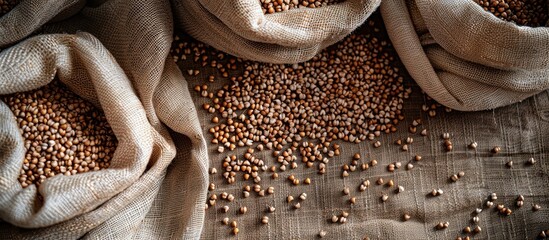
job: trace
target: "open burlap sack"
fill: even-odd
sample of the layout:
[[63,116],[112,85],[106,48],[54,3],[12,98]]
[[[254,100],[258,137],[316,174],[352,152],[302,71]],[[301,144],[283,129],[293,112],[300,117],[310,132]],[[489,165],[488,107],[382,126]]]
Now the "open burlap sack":
[[[172,39],[172,18],[169,3],[160,1],[137,1],[113,0],[91,5],[85,8],[77,15],[65,21],[45,26],[44,31],[74,33],[66,35],[44,35],[29,39],[0,53],[0,88],[9,93],[43,85],[53,79],[55,74],[74,91],[103,109],[119,141],[119,145],[110,168],[93,173],[66,177],[55,177],[47,180],[37,189],[20,189],[13,175],[0,174],[1,193],[0,202],[0,222],[0,238],[17,239],[71,239],[78,238],[101,239],[117,239],[126,238],[141,239],[198,238],[203,225],[208,163],[206,145],[186,83],[180,71],[168,54]],[[14,146],[1,151],[0,162],[5,164],[21,153],[20,139],[14,131],[14,122],[2,121],[3,126],[10,126],[2,139],[6,146]],[[44,196],[45,205],[35,210],[29,208],[31,201],[24,202],[11,198],[15,192],[40,191]],[[2,117],[10,119],[10,114],[3,105]],[[9,171],[20,167],[10,163]]]
[[[128,187],[140,177],[148,164],[154,144],[158,144],[141,103],[133,91],[129,80],[122,74],[112,74],[123,72],[113,59],[96,55],[105,50],[97,40],[88,35],[83,34],[78,36],[64,35],[46,35],[30,39],[1,53],[0,58],[0,70],[6,74],[0,75],[0,94],[8,94],[36,89],[50,82],[56,75],[76,93],[84,92],[83,96],[98,104],[105,113],[119,142],[110,167],[106,170],[85,173],[72,176],[59,175],[47,180],[38,189],[34,184],[24,189],[17,181],[24,158],[24,146],[18,126],[10,114],[4,114],[2,131],[6,131],[2,152],[8,155],[0,164],[0,175],[2,179],[0,187],[0,218],[18,226],[32,228],[49,226],[69,219],[95,208]],[[12,71],[15,69],[29,69],[29,71]],[[43,198],[43,204],[38,198],[38,192]],[[106,67],[96,66],[101,61]]]
[[342,3],[316,8],[301,8],[270,14],[263,14],[259,0],[241,0],[227,1],[205,0],[172,0],[173,11],[177,22],[176,27],[181,27],[195,38],[227,53],[247,59],[275,63],[292,63],[305,61],[311,58],[324,48],[340,40],[362,24],[380,4],[380,0],[349,0]]
[[5,15],[0,18],[0,49],[17,42],[27,37],[37,30],[42,26],[48,22],[62,20],[71,16],[78,12],[85,4],[86,0],[21,0],[21,2],[13,9]]
[[382,15],[392,42],[407,70],[424,91],[443,105],[457,110],[472,111],[491,109],[517,102],[549,88],[549,28],[545,27],[532,28],[519,26],[499,19],[470,0],[441,1],[437,0],[394,0],[381,3]]

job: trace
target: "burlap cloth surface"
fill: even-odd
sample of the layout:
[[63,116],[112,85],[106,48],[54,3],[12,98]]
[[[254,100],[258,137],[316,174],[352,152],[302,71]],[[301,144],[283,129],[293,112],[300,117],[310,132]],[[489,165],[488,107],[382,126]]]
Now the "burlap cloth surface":
[[[481,213],[479,225],[484,229],[475,239],[532,239],[542,230],[549,229],[549,183],[546,140],[549,133],[549,93],[544,92],[521,103],[490,111],[474,113],[442,113],[430,120],[420,109],[423,100],[416,86],[413,97],[405,103],[406,121],[401,123],[397,133],[380,137],[384,147],[375,149],[368,142],[356,145],[342,144],[344,154],[332,160],[325,175],[317,175],[315,170],[300,167],[292,172],[297,178],[312,177],[313,185],[294,187],[284,180],[288,173],[283,173],[277,182],[263,176],[263,185],[275,186],[275,195],[259,198],[240,199],[242,180],[232,185],[222,184],[221,173],[209,178],[217,183],[217,193],[224,191],[237,195],[237,201],[230,203],[231,213],[223,214],[217,208],[226,204],[220,200],[214,209],[203,212],[208,178],[206,171],[209,165],[221,168],[222,155],[215,153],[216,146],[205,144],[211,139],[207,133],[210,116],[195,108],[203,103],[203,99],[189,93],[186,78],[192,85],[204,82],[207,72],[197,77],[183,77],[168,55],[173,26],[170,7],[162,1],[119,1],[95,5],[93,1],[73,18],[47,27],[44,32],[69,33],[66,41],[53,41],[65,38],[48,35],[37,37],[49,46],[71,46],[50,54],[64,60],[37,70],[51,74],[41,74],[40,83],[44,84],[53,78],[51,70],[59,67],[59,73],[67,73],[67,83],[72,75],[83,81],[96,79],[117,84],[138,97],[141,115],[146,118],[149,128],[134,131],[149,131],[155,140],[144,147],[151,157],[141,176],[128,187],[92,209],[83,209],[82,214],[67,220],[52,214],[46,223],[33,221],[27,227],[45,224],[45,228],[20,228],[0,220],[0,239],[73,239],[77,238],[100,239],[217,239],[230,238],[229,228],[220,223],[225,216],[238,219],[241,232],[237,238],[250,239],[312,239],[323,228],[331,239],[360,239],[367,235],[373,239],[452,239],[470,222],[472,210],[481,206],[491,192],[498,193],[498,202],[511,206],[519,193],[526,197],[525,206],[508,217],[501,216],[492,210]],[[404,153],[391,143],[395,139],[409,136],[406,130],[411,119],[423,116],[430,135],[426,138],[416,134],[410,151]],[[365,172],[356,172],[342,180],[340,167],[358,150],[365,159],[377,159],[381,164]],[[357,193],[357,188],[363,178],[375,181],[378,177],[393,177],[396,183],[406,187],[406,191],[397,195],[374,184],[364,193]],[[424,156],[412,171],[399,170],[394,173],[387,172],[384,166],[395,161],[408,162],[416,153]],[[20,61],[18,51],[41,50],[37,48],[20,48],[24,42],[0,53],[0,65]],[[99,106],[106,106],[92,89],[80,86],[74,81],[71,88]],[[294,210],[283,200],[290,194],[295,196],[305,191],[309,196],[299,210]],[[451,132],[455,150],[445,154],[439,134]],[[329,224],[329,217],[347,209],[351,214],[346,224]],[[19,37],[6,40],[5,35],[0,35],[2,47],[15,44],[37,29],[33,27]],[[351,209],[341,191],[346,185],[358,201]],[[467,174],[456,183],[448,183],[448,177],[462,170]],[[437,198],[425,197],[432,188],[443,188],[445,193]],[[447,230],[435,231],[433,226],[442,221],[451,222]],[[503,149],[500,154],[492,157],[488,150],[497,145]],[[15,150],[3,144],[1,160]],[[248,214],[236,216],[238,206],[248,206]],[[465,147],[470,141],[477,141],[479,146],[476,152]],[[387,192],[391,198],[383,205],[379,199],[382,192]],[[535,166],[523,166],[530,156],[538,160]],[[62,204],[52,204],[52,213],[64,211]],[[269,215],[269,225],[258,224],[262,215]],[[266,205],[276,206],[276,214],[266,214]],[[6,180],[0,176],[0,186],[8,187],[13,178]],[[542,210],[535,212],[531,211],[531,203],[541,204]],[[405,223],[400,220],[405,211],[413,218]],[[511,170],[504,166],[509,159],[516,162]],[[2,82],[2,86],[19,87],[26,85]],[[18,70],[28,69],[50,61],[45,60]],[[8,71],[2,71],[0,80],[9,79]],[[3,105],[0,117],[10,117]],[[13,123],[2,122],[1,126],[13,127]],[[34,55],[34,59],[52,55]],[[3,213],[10,209],[3,204]],[[26,79],[24,74],[15,79]],[[118,21],[110,21],[115,15]],[[10,200],[0,199],[4,204]]]
[[74,15],[83,8],[87,1],[81,0],[26,0],[20,2],[16,7],[0,18],[0,48],[13,44],[25,38],[39,30],[44,24],[64,20]]
[[[272,180],[267,174],[262,179],[262,187],[275,186],[275,194],[258,197],[253,191],[248,199],[242,198],[242,188],[246,185],[253,186],[253,182],[239,179],[235,184],[227,184],[221,174],[210,176],[210,181],[216,182],[216,190],[208,194],[226,192],[236,195],[237,200],[232,203],[218,199],[215,207],[206,210],[206,219],[201,239],[316,239],[320,230],[328,231],[326,239],[361,239],[367,236],[371,239],[455,239],[465,226],[471,226],[472,214],[477,207],[481,208],[492,192],[498,193],[497,203],[512,207],[514,213],[506,218],[492,208],[479,214],[482,232],[474,236],[474,239],[534,239],[541,230],[549,228],[549,145],[546,140],[549,133],[549,92],[544,92],[523,102],[491,111],[473,112],[445,112],[441,109],[435,118],[429,118],[420,106],[426,101],[415,83],[413,96],[406,101],[404,111],[407,120],[399,124],[397,133],[381,136],[382,148],[374,148],[370,142],[355,144],[342,143],[342,155],[331,160],[326,174],[318,176],[316,168],[305,168],[301,163],[297,169],[280,173],[279,180]],[[349,177],[341,178],[341,166],[350,162],[352,155],[360,151],[365,162],[376,158],[380,164],[366,171],[351,172]],[[424,127],[429,130],[429,137],[408,133],[407,129],[412,120],[421,116],[424,120]],[[405,192],[398,194],[374,183],[380,177],[394,179],[395,183],[405,187]],[[219,169],[226,154],[218,154],[215,146],[209,146],[210,166]],[[286,196],[291,195],[297,198],[304,191],[308,196],[299,210],[293,210],[293,204],[286,203]],[[397,139],[404,139],[409,136],[414,138],[410,151],[404,152],[392,142]],[[222,224],[224,217],[238,221],[240,232],[237,238],[230,233],[231,228]],[[294,186],[286,179],[291,173],[301,180],[307,177],[312,178],[312,184]],[[332,215],[340,216],[342,209],[351,213],[346,224],[330,223]],[[446,153],[441,135],[445,132],[451,133],[454,151]],[[211,128],[211,115],[198,111],[204,130]],[[343,187],[349,187],[353,196],[357,197],[357,203],[351,208],[348,202],[349,197],[342,194]],[[416,154],[420,154],[424,158],[419,162],[414,162],[413,170],[405,171],[405,166]],[[388,172],[386,166],[396,161],[402,161],[403,167],[393,173]],[[464,170],[465,176],[456,183],[449,183],[449,176]],[[513,204],[520,193],[526,198],[524,206],[518,210]],[[364,192],[357,191],[360,184],[365,179],[371,180],[371,186]],[[427,196],[433,188],[441,188],[445,193],[439,197]],[[448,221],[451,226],[446,230],[434,230],[435,224]],[[531,156],[537,160],[536,165],[530,167],[524,164]],[[494,146],[501,146],[502,152],[496,155],[489,153]],[[537,203],[543,207],[538,213],[531,210],[532,203]],[[240,206],[247,206],[249,212],[244,215],[237,213]],[[479,147],[475,150],[468,149],[467,145],[475,140]],[[389,194],[389,199],[385,204],[380,201],[381,193]],[[408,213],[413,217],[407,222],[401,221],[403,213]],[[269,216],[269,225],[264,225],[260,223],[262,216]],[[204,99],[194,94],[197,106],[201,106]],[[199,83],[205,78],[190,78],[190,84]],[[270,160],[270,154],[266,152],[257,156]],[[267,206],[275,206],[275,213],[267,213]],[[515,161],[511,170],[504,165],[509,161]],[[225,205],[230,207],[229,213],[225,213],[220,209]],[[212,137],[205,132],[206,139]]]
[[[475,208],[482,208],[491,193],[497,193],[498,199],[495,204],[505,204],[513,209],[513,215],[505,217],[493,209],[486,209],[479,215],[482,232],[475,235],[473,239],[535,239],[541,230],[549,228],[549,145],[546,140],[549,135],[549,92],[543,92],[522,102],[494,110],[475,112],[446,111],[440,108],[434,118],[430,118],[427,113],[421,110],[422,104],[430,104],[416,84],[408,78],[405,85],[413,87],[413,94],[404,104],[405,121],[399,123],[397,133],[381,135],[382,148],[374,148],[369,141],[358,144],[342,143],[342,155],[330,160],[326,174],[318,176],[316,167],[307,169],[300,161],[297,169],[279,173],[279,179],[273,180],[269,174],[260,175],[263,189],[273,185],[276,194],[260,197],[252,191],[249,198],[243,198],[242,188],[246,185],[253,186],[253,181],[244,181],[239,174],[235,184],[227,184],[221,173],[223,158],[230,154],[242,155],[246,149],[238,149],[233,152],[217,153],[217,145],[209,145],[210,165],[218,170],[218,174],[210,175],[209,179],[216,184],[216,189],[207,194],[226,192],[235,195],[236,201],[217,200],[216,206],[207,209],[202,239],[318,239],[318,231],[325,230],[329,234],[323,239],[362,239],[367,236],[371,239],[454,239],[459,235],[465,237],[461,230],[467,226],[477,226],[471,222]],[[364,163],[374,159],[378,160],[379,165],[366,171],[351,172],[349,177],[341,178],[342,164],[349,164],[355,152],[361,152]],[[196,91],[192,91],[206,141],[212,138],[207,129],[214,126],[211,122],[212,115],[201,109],[203,103],[210,103]],[[405,192],[396,195],[393,188],[377,186],[374,182],[380,177],[394,179],[395,184],[405,186]],[[205,79],[217,73],[204,69],[196,78],[185,74],[190,86],[206,83]],[[286,203],[286,197],[291,194],[296,200],[303,191],[308,194],[307,200],[301,202],[301,208],[295,211],[292,204]],[[415,138],[408,152],[403,152],[393,141],[408,137]],[[343,210],[348,211],[350,215],[346,224],[330,223],[332,215],[340,215]],[[225,217],[237,221],[240,231],[237,237],[231,234],[232,227],[223,225],[222,221]],[[311,178],[313,184],[294,186],[286,178],[291,174],[301,180],[307,177]],[[450,152],[445,152],[441,134],[450,132],[454,150]],[[408,128],[413,120],[421,117],[424,121],[416,134],[409,133]],[[257,154],[258,158],[265,159],[268,165],[276,164],[267,150]],[[393,173],[387,171],[387,164],[402,161],[403,167]],[[359,183],[368,178],[372,185],[364,192],[358,192]],[[449,177],[463,170],[466,175],[455,183],[451,183]],[[524,206],[518,210],[514,205],[519,194],[526,198]],[[433,188],[441,188],[445,193],[439,197],[428,197]],[[434,230],[437,223],[449,221],[450,227],[445,230]],[[228,82],[219,81],[213,84],[207,83],[211,89],[218,89]],[[532,212],[532,202],[543,206],[540,211]],[[474,151],[466,146],[475,140],[479,147]],[[380,199],[383,192],[389,194],[389,200],[383,204]],[[178,64],[184,71],[198,67],[185,64]],[[496,155],[490,152],[495,145],[501,147],[502,151]],[[348,202],[350,196],[357,197],[357,202],[352,208]],[[412,217],[408,222],[401,221],[403,213],[409,213]],[[350,187],[351,196],[342,195],[343,187]],[[269,222],[266,226],[260,223],[262,216],[269,216]],[[424,158],[419,163],[411,160],[417,153]],[[537,162],[533,167],[525,164],[532,156]],[[405,166],[409,161],[414,164],[413,170],[405,171]],[[428,129],[429,135],[424,137],[418,133],[424,128]],[[247,206],[247,214],[238,213],[240,206]],[[515,161],[511,170],[504,165],[509,161]],[[267,206],[275,206],[275,213],[268,213]],[[231,209],[225,214],[221,208],[226,205]]]

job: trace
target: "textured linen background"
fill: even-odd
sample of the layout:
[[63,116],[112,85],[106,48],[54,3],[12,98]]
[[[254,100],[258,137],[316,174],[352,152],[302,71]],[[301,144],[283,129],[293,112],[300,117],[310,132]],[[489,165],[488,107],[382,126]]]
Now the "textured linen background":
[[[223,155],[215,154],[215,147],[205,144],[211,139],[204,132],[210,117],[195,109],[204,100],[188,92],[187,78],[191,85],[204,82],[206,75],[194,78],[184,77],[168,55],[173,33],[172,10],[168,1],[88,1],[85,7],[81,1],[26,1],[0,20],[0,48],[8,48],[0,52],[0,88],[6,93],[37,87],[52,80],[55,74],[78,94],[104,109],[120,140],[124,129],[146,136],[146,140],[128,137],[128,144],[140,145],[142,157],[151,156],[143,169],[143,161],[127,162],[120,159],[121,177],[132,184],[112,192],[109,186],[95,189],[108,199],[100,199],[81,205],[70,201],[82,199],[80,195],[58,195],[64,201],[52,201],[39,212],[30,211],[26,201],[14,202],[12,189],[26,193],[28,202],[36,191],[49,192],[62,177],[56,177],[39,188],[19,189],[16,181],[17,154],[22,154],[21,141],[6,105],[0,102],[0,143],[0,164],[11,173],[0,175],[0,239],[6,239],[194,239],[198,238],[211,239],[229,238],[229,228],[219,223],[225,215],[233,217],[238,204],[249,206],[248,215],[238,216],[242,239],[313,239],[321,228],[327,230],[329,238],[360,239],[366,235],[374,239],[400,238],[413,239],[453,239],[470,220],[470,214],[492,192],[497,192],[500,200],[510,205],[519,193],[526,197],[525,206],[509,217],[503,217],[489,210],[480,214],[483,231],[476,239],[532,239],[540,230],[549,228],[549,183],[546,139],[549,134],[549,94],[544,92],[521,103],[495,110],[475,113],[454,112],[427,119],[425,124],[432,133],[430,137],[416,136],[410,152],[402,152],[391,143],[395,138],[408,136],[406,129],[412,118],[422,115],[420,108],[422,98],[417,87],[411,100],[406,101],[407,122],[400,123],[398,133],[380,137],[384,147],[374,150],[368,142],[357,145],[343,144],[343,155],[329,162],[327,174],[320,176],[312,169],[292,171],[299,178],[312,177],[313,185],[293,187],[284,180],[285,174],[275,183],[265,176],[264,183],[275,186],[276,192],[273,196],[258,198],[252,197],[232,203],[230,215],[213,209],[203,212],[208,181],[207,168],[211,165],[220,169],[220,159]],[[378,200],[383,188],[374,185],[364,193],[356,194],[358,200],[346,225],[328,224],[328,218],[348,208],[347,199],[341,195],[342,186],[348,186],[354,194],[362,178],[373,179],[392,176],[398,184],[405,185],[406,191],[398,195],[390,194],[390,200],[383,205]],[[305,60],[336,39],[320,38],[305,54],[289,60],[284,58],[301,49],[255,48],[268,53],[262,59],[276,62]],[[366,159],[377,158],[381,165],[362,173],[352,173],[349,178],[340,179],[340,167],[355,151],[361,151]],[[101,178],[106,171],[75,177],[82,180],[61,186],[83,192],[89,189],[77,184],[107,184],[115,181]],[[384,166],[393,161],[407,162],[417,152],[425,157],[413,170],[388,173]],[[295,195],[306,191],[309,196],[300,210],[294,211],[283,200],[289,194]],[[446,131],[452,133],[455,150],[450,153],[443,152],[439,135]],[[178,27],[184,27],[181,19],[198,20],[202,15],[189,15],[173,0]],[[277,207],[277,214],[269,214],[270,224],[262,227],[258,223],[268,204]],[[216,192],[226,191],[239,196],[242,182],[233,185],[219,184]],[[425,198],[427,192],[436,187],[444,188],[445,194],[438,198]],[[448,177],[461,170],[467,175],[455,184],[447,183]],[[433,226],[440,221],[450,221],[450,229],[443,231],[434,231]],[[140,124],[128,126],[113,117],[122,114]],[[379,2],[359,1],[375,5],[363,5],[362,21]],[[492,158],[488,152],[495,145],[502,146],[502,153]],[[531,156],[539,162],[530,168],[521,165]],[[480,144],[477,151],[466,149],[466,144],[474,140]],[[414,217],[405,223],[399,220],[405,210]],[[532,201],[544,207],[534,214],[530,209]],[[28,214],[39,214],[47,211],[52,212],[41,218],[27,218]],[[512,159],[517,163],[513,169],[505,169],[504,163]],[[16,16],[31,10],[45,15]],[[100,84],[109,84],[116,88],[104,91]],[[43,35],[25,40],[30,34],[39,32]],[[128,106],[117,113],[112,106]],[[350,28],[335,35],[341,39]],[[219,183],[223,180],[219,173],[214,179]],[[116,96],[116,91],[127,95]]]

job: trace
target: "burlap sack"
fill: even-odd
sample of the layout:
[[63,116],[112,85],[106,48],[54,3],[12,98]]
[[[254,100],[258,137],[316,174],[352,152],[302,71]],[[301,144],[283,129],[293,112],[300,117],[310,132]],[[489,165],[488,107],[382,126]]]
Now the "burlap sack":
[[[44,85],[56,75],[74,91],[103,109],[119,141],[113,162],[108,170],[67,177],[55,177],[47,180],[38,188],[20,189],[14,174],[8,175],[1,173],[0,220],[0,238],[15,239],[72,239],[77,238],[100,239],[141,239],[198,238],[202,230],[204,215],[204,201],[206,193],[208,161],[206,145],[186,83],[180,71],[168,55],[173,33],[172,17],[169,3],[160,1],[136,1],[115,0],[96,3],[84,8],[78,15],[59,23],[46,25],[43,31],[74,33],[69,35],[45,35],[36,37],[0,52],[0,89],[7,93]],[[21,152],[21,140],[14,131],[15,122],[2,120],[3,142],[12,147],[5,149],[2,143],[0,162],[9,168],[0,167],[2,171],[13,172],[19,165],[11,163]],[[40,191],[44,196],[45,205],[35,210],[30,208],[32,192]],[[26,194],[18,198],[28,197],[27,202],[10,198],[17,191]],[[2,117],[8,119],[12,117],[3,104]],[[43,227],[34,229],[23,229],[16,226],[29,227]],[[83,30],[89,33],[75,33]]]
[[473,111],[491,109],[517,102],[549,88],[549,28],[545,27],[532,28],[519,26],[499,19],[470,0],[443,1],[431,0],[397,0],[393,1],[384,1],[381,5],[382,14],[390,37],[402,61],[410,74],[425,92],[442,104],[456,110]]
[[85,5],[86,1],[84,0],[22,0],[17,6],[5,15],[0,18],[0,49],[17,42],[27,37],[40,28],[40,27],[48,22],[63,20],[75,14]]
[[205,0],[171,0],[177,25],[195,38],[227,53],[247,59],[275,63],[292,63],[305,61],[311,58],[324,48],[340,40],[362,24],[380,4],[380,0],[349,0],[342,3],[318,8],[302,8],[265,15],[262,11],[259,0],[243,0],[227,1]]
[[[97,40],[88,35],[82,34],[77,36],[63,35],[45,35],[30,39],[1,53],[0,71],[7,73],[0,76],[0,94],[8,94],[36,89],[50,82],[56,75],[76,93],[84,92],[83,96],[89,97],[103,109],[119,142],[109,169],[70,176],[59,175],[50,179],[38,188],[34,184],[24,190],[18,182],[18,175],[24,159],[24,145],[16,123],[10,114],[4,114],[2,131],[6,131],[3,137],[8,144],[0,144],[3,148],[2,152],[9,156],[0,163],[0,175],[3,179],[0,186],[0,217],[16,226],[32,228],[49,226],[69,219],[95,208],[128,187],[140,177],[148,164],[155,141],[153,130],[147,120],[145,112],[139,100],[133,91],[129,80],[123,75],[118,76],[113,73],[122,71],[112,58],[100,58],[96,52],[106,51]],[[109,65],[104,73],[98,71],[103,70],[90,58]],[[44,197],[43,205],[37,198],[38,191]],[[10,71],[10,69],[24,69],[33,68],[29,71]],[[97,70],[97,75],[92,73]],[[88,73],[93,74],[93,78]]]

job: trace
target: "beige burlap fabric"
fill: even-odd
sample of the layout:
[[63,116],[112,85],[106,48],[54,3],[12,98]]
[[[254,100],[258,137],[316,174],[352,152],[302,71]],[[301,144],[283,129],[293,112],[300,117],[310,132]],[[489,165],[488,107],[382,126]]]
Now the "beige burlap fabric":
[[[2,180],[0,195],[0,217],[6,221],[18,226],[32,228],[49,226],[69,219],[95,208],[128,187],[142,175],[149,161],[154,144],[157,140],[153,138],[154,134],[139,100],[133,91],[130,82],[123,75],[117,76],[111,73],[123,72],[111,58],[99,58],[96,53],[105,51],[96,39],[92,39],[88,36],[52,35],[45,35],[28,40],[3,52],[0,64],[1,71],[5,73],[0,76],[0,94],[7,94],[35,89],[47,84],[56,75],[75,92],[84,92],[83,96],[93,97],[92,102],[98,103],[105,113],[120,143],[113,157],[111,168],[107,170],[87,173],[71,177],[60,175],[46,182],[39,188],[33,185],[26,189],[22,188],[17,179],[24,159],[23,143],[13,116],[5,115],[3,130],[9,133],[3,136],[12,144],[0,145],[8,147],[3,149],[10,157],[3,160],[0,169]],[[33,70],[22,72],[9,70],[33,67]],[[39,191],[44,199],[43,206],[37,197]],[[98,62],[110,67],[98,66]],[[85,68],[87,72],[80,70]],[[10,149],[16,150],[10,153]]]
[[[160,1],[124,1],[120,0],[94,4],[84,8],[79,14],[67,20],[45,26],[43,32],[69,32],[86,31],[86,33],[42,35],[26,40],[0,52],[0,89],[3,94],[31,89],[46,84],[56,76],[78,94],[103,109],[117,137],[119,144],[109,169],[70,177],[58,176],[47,180],[38,189],[34,187],[22,189],[17,182],[17,173],[22,161],[21,137],[17,134],[16,125],[5,105],[1,105],[0,196],[0,239],[73,239],[82,237],[92,239],[117,239],[128,238],[141,239],[198,238],[203,225],[203,204],[207,183],[207,153],[193,103],[180,71],[168,55],[172,37],[172,18],[169,3]],[[37,191],[44,195],[44,205],[35,208],[34,203]]]
[[247,59],[275,63],[292,63],[305,61],[311,58],[324,48],[340,40],[362,24],[379,5],[381,0],[349,0],[342,3],[314,9],[308,8],[302,8],[267,15],[263,14],[259,0],[218,1],[214,0],[171,0],[177,25],[180,26],[193,37],[227,53]]
[[382,2],[381,9],[387,30],[400,57],[410,74],[423,90],[442,104],[458,110],[471,111],[491,109],[517,102],[549,88],[549,28],[543,27],[536,28],[522,27],[499,19],[484,10],[471,0],[442,1],[432,0],[397,0]]
[[27,37],[40,28],[40,27],[48,22],[53,22],[65,19],[75,14],[85,5],[86,1],[82,0],[24,0],[8,13],[0,18],[0,49],[19,41]]
[[[244,185],[254,186],[252,181],[245,181],[238,175],[236,184],[228,184],[220,174],[210,176],[210,181],[216,184],[215,194],[226,192],[237,197],[234,202],[218,201],[215,207],[206,210],[206,222],[201,239],[318,239],[318,234],[322,229],[328,233],[323,239],[362,239],[366,236],[373,240],[400,239],[420,240],[437,239],[455,240],[457,236],[469,236],[473,239],[535,239],[539,232],[549,228],[549,145],[546,140],[549,136],[549,92],[545,91],[522,102],[491,111],[465,112],[453,111],[447,114],[441,108],[434,119],[421,110],[421,105],[426,103],[419,87],[414,84],[411,98],[405,101],[403,111],[407,118],[398,125],[398,132],[389,135],[383,134],[379,139],[383,146],[375,149],[370,141],[357,144],[341,143],[342,155],[330,159],[326,174],[319,175],[316,168],[306,168],[300,162],[297,169],[278,172],[280,179],[272,180],[269,173],[261,175],[263,188],[274,186],[275,194],[261,197],[253,191],[248,198],[241,198]],[[365,171],[357,170],[345,178],[341,178],[342,164],[349,164],[353,155],[358,152],[363,156],[359,164],[376,158],[379,164]],[[503,204],[513,210],[511,217],[500,214],[494,208],[488,209],[482,207],[492,192],[497,193],[498,199],[495,204]],[[479,216],[482,233],[463,235],[462,230],[467,226],[473,228],[477,225],[471,222],[475,208],[485,209]],[[405,191],[397,194],[394,187],[380,186],[374,183],[381,177],[387,181],[392,178],[395,184],[405,186]],[[238,222],[240,232],[237,238],[230,233],[231,228],[221,223],[225,217]],[[211,115],[202,110],[198,112],[204,127],[206,138],[210,138],[209,132]],[[393,141],[409,137],[414,139],[409,151],[402,151]],[[224,154],[211,154],[210,166],[221,170]],[[286,178],[291,174],[301,180],[311,178],[313,184],[293,186]],[[445,132],[450,133],[454,149],[446,153],[441,135]],[[277,164],[268,150],[254,155],[270,165]],[[350,214],[345,224],[330,222],[333,215],[340,215],[343,210]],[[408,128],[413,120],[421,117],[423,121],[416,134],[409,133]],[[188,79],[190,85],[203,83],[203,79],[214,72],[205,72],[203,76]],[[515,203],[519,193],[525,196],[525,202],[523,208],[516,208]],[[403,166],[394,172],[387,171],[387,165],[399,161]],[[445,193],[438,197],[427,196],[433,188],[441,188]],[[436,231],[435,226],[440,222],[450,222],[449,229]],[[463,170],[466,175],[454,183],[448,178]],[[365,179],[372,183],[366,191],[360,192],[358,188]],[[209,101],[194,93],[197,107]],[[500,146],[502,151],[495,156],[489,152],[495,146]],[[479,145],[476,151],[466,146],[475,140]],[[532,156],[538,162],[531,167],[525,163]],[[238,208],[245,205],[248,209],[247,214],[238,214]],[[532,203],[539,204],[543,208],[536,212],[532,211]],[[269,216],[269,223],[265,225],[260,223],[262,216]],[[428,129],[429,136],[423,137],[418,133],[424,128]],[[297,199],[289,205],[285,198],[290,195]],[[383,204],[380,199],[384,192],[390,198]],[[411,215],[410,221],[402,221],[404,212]],[[301,193],[307,193],[306,201],[297,200]],[[412,160],[416,154],[422,155],[422,160],[418,162]],[[342,192],[344,187],[350,188],[350,195],[346,196]],[[273,214],[267,211],[267,206],[274,206],[276,210]],[[351,197],[356,197],[356,204],[352,206],[348,202]],[[230,207],[229,213],[224,213],[221,208],[225,205]],[[511,169],[504,165],[510,160],[515,164]],[[301,209],[295,210],[293,206],[297,202],[301,202]],[[408,162],[414,165],[413,169],[405,170]],[[211,146],[209,151],[216,152],[215,146]]]
[[[414,88],[415,94],[405,105],[406,121],[400,124],[397,134],[381,137],[383,147],[374,149],[368,141],[357,145],[342,144],[344,155],[332,160],[325,175],[318,175],[314,169],[298,168],[291,173],[299,178],[312,177],[313,184],[294,187],[283,180],[287,175],[282,172],[278,182],[263,176],[263,185],[276,187],[274,196],[240,199],[242,186],[249,183],[223,184],[222,174],[207,176],[209,164],[220,169],[222,155],[216,153],[210,160],[207,153],[216,151],[214,144],[207,147],[205,133],[211,116],[195,110],[204,102],[188,92],[187,82],[168,54],[172,36],[172,11],[167,1],[113,0],[91,2],[72,18],[48,24],[41,30],[52,34],[38,36],[19,42],[36,30],[20,35],[0,34],[1,47],[16,44],[0,52],[0,93],[22,91],[44,85],[56,76],[78,94],[103,109],[120,142],[111,169],[69,177],[59,176],[48,180],[38,188],[20,188],[16,178],[24,152],[11,111],[0,101],[0,239],[198,239],[215,239],[230,238],[230,228],[220,223],[225,216],[238,220],[242,239],[313,239],[321,229],[328,231],[327,239],[361,239],[365,236],[375,239],[453,239],[470,221],[472,210],[481,206],[491,192],[497,192],[501,203],[511,206],[519,193],[526,197],[525,206],[507,218],[492,211],[485,211],[480,215],[483,231],[474,239],[532,239],[540,230],[549,229],[549,177],[548,173],[549,97],[547,91],[521,103],[488,112],[439,114],[439,119],[425,119],[424,125],[432,133],[429,137],[413,136],[415,140],[407,153],[390,144],[395,139],[410,136],[406,130],[411,120],[421,115],[419,107],[423,102],[418,88]],[[241,37],[213,14],[223,12],[213,2],[173,1],[179,27],[184,20],[196,26],[186,28],[197,33],[201,27],[210,38],[223,42],[224,50],[234,53],[241,50],[260,60],[297,62],[311,57],[323,47],[351,30],[333,28],[309,46],[300,46],[307,38],[292,39],[284,37],[286,46],[262,42],[268,35],[257,34],[252,38]],[[348,178],[341,178],[341,167],[357,151],[362,152],[365,160],[377,158],[381,165],[366,172],[355,172]],[[224,191],[234,194],[238,200],[231,203],[218,201],[218,207],[203,212],[208,180],[217,182],[216,194]],[[356,189],[363,179],[374,181],[379,177],[390,178],[406,187],[405,193],[395,194],[392,189],[376,186],[360,194]],[[395,161],[407,162],[418,152],[425,157],[410,171],[386,172],[385,165]],[[348,11],[352,5],[366,17],[378,2],[348,1],[350,5],[330,6],[331,12]],[[430,66],[452,61],[435,47],[424,58]],[[297,211],[283,201],[287,195],[299,196],[304,191],[310,196]],[[452,132],[455,149],[450,153],[444,152],[438,134]],[[347,224],[330,224],[332,214],[340,214],[343,209],[351,213]],[[258,224],[268,204],[277,207],[267,226]],[[350,187],[358,203],[351,208],[340,190],[345,186]],[[448,176],[464,170],[467,176],[456,183],[448,183]],[[445,194],[437,198],[425,197],[431,188],[444,188]],[[303,22],[322,10],[302,9]],[[34,209],[34,198],[39,191],[44,197],[45,204]],[[450,228],[435,232],[434,225],[441,221],[450,221]],[[211,72],[202,71],[190,84],[202,83]],[[494,144],[503,147],[501,155],[491,156],[488,151]],[[267,19],[284,19],[293,15],[289,12],[265,17]],[[477,141],[480,147],[475,151],[465,148],[470,141]],[[384,192],[390,194],[390,200],[383,205],[378,198]],[[522,163],[532,156],[539,162],[534,166],[527,166]],[[411,221],[403,222],[399,219],[405,211],[412,215]],[[527,69],[533,76],[544,73],[540,67]],[[230,213],[221,213],[218,208],[222,204],[231,206]],[[248,214],[242,215],[235,211],[241,206],[248,206]],[[543,208],[536,212],[531,211],[531,203],[539,203]],[[508,160],[516,161],[513,169],[504,168]],[[340,16],[334,20],[346,19],[352,24],[360,24]],[[423,42],[434,42],[432,38],[424,37]],[[421,43],[414,49],[425,51]]]

